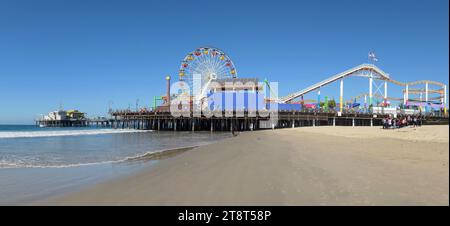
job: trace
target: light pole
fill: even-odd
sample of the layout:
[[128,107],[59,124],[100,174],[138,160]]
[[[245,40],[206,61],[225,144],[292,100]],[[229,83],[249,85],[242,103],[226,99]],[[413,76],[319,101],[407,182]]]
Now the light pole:
[[112,109],[111,106],[113,103],[114,102],[110,100],[108,103],[108,113],[111,114],[112,113]]
[[136,99],[136,112],[138,112],[139,99]]

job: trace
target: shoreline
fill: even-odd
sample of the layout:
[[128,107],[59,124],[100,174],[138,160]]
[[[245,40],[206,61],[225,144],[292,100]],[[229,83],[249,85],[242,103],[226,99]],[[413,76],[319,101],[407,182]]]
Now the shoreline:
[[[23,205],[62,196],[76,192],[96,185],[105,182],[118,179],[132,175],[143,170],[150,169],[161,160],[167,159],[196,148],[200,146],[186,146],[188,147],[173,148],[161,150],[154,152],[149,152],[142,155],[114,162],[102,162],[89,164],[64,166],[62,167],[33,167],[3,168],[6,174],[13,172],[12,175],[48,175],[48,177],[40,179],[45,180],[44,185],[40,184],[39,187],[46,190],[51,187],[50,192],[44,192],[34,191],[36,192],[25,191],[25,196],[22,195],[16,196],[11,192],[15,190],[8,189],[7,193],[12,193],[5,199],[0,199],[0,205]],[[10,182],[13,179],[0,177]],[[62,179],[65,175],[70,177]],[[50,177],[57,177],[57,180]],[[66,182],[61,184],[61,180]],[[22,176],[18,178],[24,178]],[[6,194],[0,194],[4,196]]]
[[148,152],[141,155],[139,155],[135,157],[128,157],[125,159],[118,162],[116,163],[131,163],[139,161],[146,161],[157,160],[161,160],[173,157],[177,155],[196,148],[201,147],[199,146],[187,146],[185,147],[181,147],[177,148],[167,149],[151,152]]
[[[99,130],[93,130],[94,134],[68,135],[60,135],[41,137],[2,138],[0,134],[0,150],[2,153],[0,161],[0,169],[41,168],[66,168],[73,167],[120,163],[132,160],[150,158],[154,155],[152,153],[169,151],[173,149],[184,148],[190,148],[208,144],[231,136],[227,133],[196,132],[195,134],[191,132],[184,132],[176,133],[172,131],[166,132],[144,131],[134,130],[131,132],[118,131],[103,133],[104,128]],[[30,131],[20,132],[18,133],[35,133],[35,131]],[[21,156],[16,156],[16,152],[21,153]],[[52,145],[52,141],[60,145]],[[132,139],[142,139],[138,142]],[[56,131],[50,131],[51,134]],[[80,131],[74,131],[78,134]]]
[[[393,133],[376,128],[362,128],[323,127],[257,131],[245,133],[204,146],[197,147],[194,151],[183,150],[174,152],[174,156],[167,158],[148,168],[135,173],[94,185],[80,191],[32,203],[29,205],[418,205],[448,205],[448,126],[424,126],[412,131],[405,131],[413,135],[415,139],[405,138],[403,132],[394,137],[388,137]],[[379,134],[369,139],[361,139],[368,134]],[[383,148],[383,141],[388,148]]]
[[52,169],[71,168],[91,166],[105,165],[110,164],[124,164],[142,161],[143,162],[160,160],[172,157],[184,152],[185,152],[196,148],[200,146],[185,146],[187,147],[172,148],[153,151],[149,151],[137,156],[127,157],[123,159],[118,160],[114,160],[99,162],[80,163],[74,164],[60,165],[38,166],[34,165],[14,166],[4,166],[0,167],[0,171],[2,169]]
[[[9,168],[2,168],[3,172],[0,175],[0,180],[4,180],[5,183],[1,185],[2,191],[0,194],[0,205],[27,205],[27,203],[32,203],[51,198],[64,196],[96,185],[100,183],[122,178],[152,167],[157,164],[161,160],[172,157],[197,147],[197,146],[176,148],[147,153],[140,156],[131,158],[117,162],[107,162],[61,167],[31,167]],[[14,183],[28,183],[35,183],[23,189],[16,187]],[[22,182],[14,181],[19,177]],[[42,183],[37,183],[32,181],[39,181]]]

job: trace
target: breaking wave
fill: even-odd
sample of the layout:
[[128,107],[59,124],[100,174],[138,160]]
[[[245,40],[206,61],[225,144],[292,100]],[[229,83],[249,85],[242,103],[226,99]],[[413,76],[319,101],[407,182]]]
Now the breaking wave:
[[66,168],[84,166],[90,166],[103,164],[126,163],[130,163],[140,161],[158,160],[170,157],[195,148],[199,146],[190,146],[188,147],[183,147],[171,149],[156,151],[151,151],[141,154],[129,157],[124,158],[119,160],[113,160],[96,162],[84,163],[57,164],[53,163],[44,164],[42,163],[32,163],[33,161],[20,160],[16,159],[12,160],[0,159],[0,169],[3,168]]

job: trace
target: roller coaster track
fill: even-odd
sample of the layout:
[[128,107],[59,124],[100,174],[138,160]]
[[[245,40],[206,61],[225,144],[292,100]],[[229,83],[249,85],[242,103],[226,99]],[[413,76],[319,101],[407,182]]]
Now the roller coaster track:
[[380,78],[389,79],[390,77],[389,75],[377,67],[371,64],[363,64],[345,71],[330,77],[329,78],[322,81],[297,92],[288,95],[288,96],[280,98],[281,103],[282,102],[288,102],[299,97],[303,95],[319,88],[323,86],[341,79],[345,77],[359,73],[363,74],[362,73],[370,71],[376,72],[380,77]]
[[445,84],[439,82],[428,80],[422,80],[411,82],[404,83],[391,79],[386,80],[394,84],[401,86],[406,86],[406,85],[410,86],[422,84],[430,84],[440,86],[444,86]]
[[[355,99],[359,99],[365,96],[369,96],[369,93],[364,93],[357,96],[355,96],[351,98],[344,102],[347,103],[352,103]],[[403,101],[403,98],[387,97],[386,99],[388,100],[399,101]],[[419,102],[424,102],[424,100],[416,99],[409,98],[408,101]],[[373,96],[377,98],[384,99],[384,96],[377,94],[373,94]],[[429,97],[429,100],[439,100],[442,98],[440,97]]]
[[304,89],[288,95],[279,99],[279,101],[284,103],[289,102],[299,97],[317,89],[321,87],[336,81],[348,76],[354,76],[371,77],[375,79],[388,81],[389,82],[401,86],[411,86],[421,84],[429,84],[441,86],[445,86],[443,83],[427,80],[423,80],[405,83],[394,80],[389,75],[379,68],[372,64],[362,64],[358,66],[337,74],[330,77],[322,81],[312,85]]
[[[426,89],[408,89],[408,93],[411,94],[422,94],[426,92]],[[444,89],[440,89],[434,90],[429,89],[428,92],[429,93],[434,93],[444,95]],[[406,89],[403,89],[403,93],[407,92],[406,91]]]

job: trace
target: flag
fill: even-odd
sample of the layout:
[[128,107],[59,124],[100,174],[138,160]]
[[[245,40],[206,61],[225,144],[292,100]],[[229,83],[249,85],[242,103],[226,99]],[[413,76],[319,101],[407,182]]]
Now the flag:
[[368,56],[369,58],[370,59],[375,62],[379,61],[378,60],[376,57],[375,53],[373,52],[369,52]]

